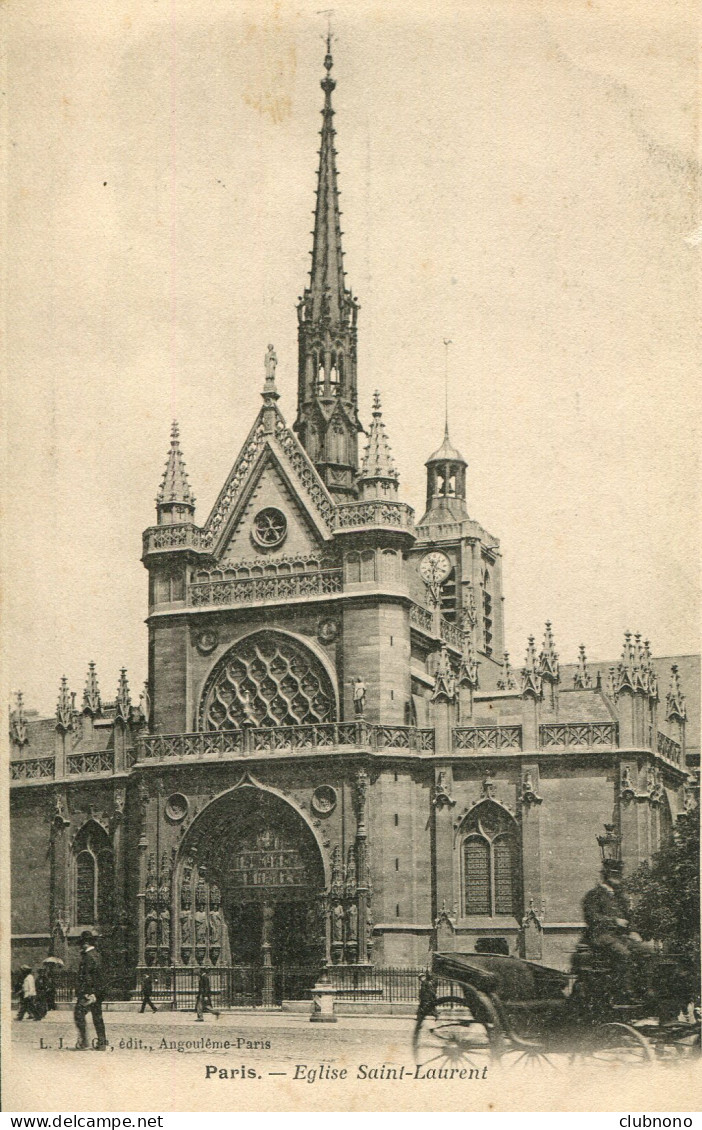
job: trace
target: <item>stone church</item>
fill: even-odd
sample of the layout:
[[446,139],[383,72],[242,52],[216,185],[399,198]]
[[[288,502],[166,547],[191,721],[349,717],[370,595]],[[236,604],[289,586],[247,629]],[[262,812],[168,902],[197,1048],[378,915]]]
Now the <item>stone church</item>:
[[581,900],[601,867],[598,837],[609,836],[629,869],[653,855],[692,796],[699,751],[699,657],[654,658],[647,640],[627,632],[620,657],[608,664],[560,663],[552,625],[527,642],[524,662],[513,667],[505,653],[500,543],[468,511],[466,461],[446,433],[426,462],[426,507],[420,518],[403,499],[377,392],[366,431],[361,421],[356,367],[360,309],[343,270],[337,182],[331,50],[327,45],[311,272],[298,306],[299,374],[296,418],[290,427],[280,408],[273,346],[264,359],[261,409],[208,517],[199,525],[175,423],[153,524],[143,534],[143,562],[148,575],[148,680],[136,704],[123,669],[114,701],[102,701],[95,664],[90,663],[82,696],[61,681],[55,717],[39,719],[18,696],[10,713],[14,960],[37,962],[49,951],[72,962],[81,929],[99,930],[120,992],[132,991],[142,970],[192,970],[262,970],[252,1002],[280,1000],[277,970],[331,971],[424,967],[432,948],[470,952],[487,938],[511,952],[566,969],[581,928]]

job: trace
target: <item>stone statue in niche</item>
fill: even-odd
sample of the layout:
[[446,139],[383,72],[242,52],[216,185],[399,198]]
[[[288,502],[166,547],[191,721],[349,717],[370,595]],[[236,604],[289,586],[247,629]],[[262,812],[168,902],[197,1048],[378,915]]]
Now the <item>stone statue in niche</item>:
[[180,916],[181,936],[181,945],[184,947],[188,947],[192,945],[192,920],[189,913],[185,913]]
[[196,947],[206,946],[208,938],[207,916],[204,910],[196,910],[194,914],[195,940]]
[[366,699],[366,686],[361,676],[358,676],[353,683],[353,695],[354,713],[357,718],[363,718],[365,713]]
[[222,912],[218,909],[209,911],[209,937],[210,945],[218,947],[221,946],[223,930]]
[[332,940],[336,943],[343,943],[344,911],[342,904],[338,902],[334,904],[332,911]]
[[155,910],[150,910],[147,916],[145,925],[146,943],[147,946],[157,946],[158,920]]
[[358,909],[355,902],[352,902],[348,909],[347,921],[348,941],[356,943],[358,934]]
[[170,910],[166,908],[161,911],[159,918],[160,924],[160,943],[162,947],[167,948],[170,946]]

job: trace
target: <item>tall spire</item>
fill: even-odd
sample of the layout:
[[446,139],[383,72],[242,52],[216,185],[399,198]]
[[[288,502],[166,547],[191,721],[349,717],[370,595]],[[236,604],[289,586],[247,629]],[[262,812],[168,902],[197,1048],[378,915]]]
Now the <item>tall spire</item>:
[[377,390],[374,394],[372,417],[372,421],[368,434],[368,442],[365,449],[359,479],[360,496],[365,499],[370,498],[386,497],[397,493],[399,475],[394,462],[382,417],[380,395]]
[[158,520],[159,524],[192,521],[194,516],[195,498],[190,486],[180,443],[178,422],[174,420],[172,424],[170,447],[162,479],[156,499]]
[[319,320],[325,313],[334,322],[339,322],[350,294],[345,289],[336,163],[335,134],[333,123],[332,93],[337,83],[331,76],[333,61],[331,50],[331,35],[328,34],[324,67],[327,73],[320,83],[325,96],[322,113],[323,119],[319,157],[318,180],[309,293],[311,302],[309,313],[313,320]]
[[298,304],[298,414],[294,428],[329,489],[343,501],[355,497],[358,466],[358,432],[362,430],[357,411],[356,356],[356,328],[358,305],[350,289],[346,288],[341,237],[338,180],[333,119],[332,96],[336,83],[332,76],[331,34],[328,34],[324,61],[325,75],[321,82],[324,97],[310,279]]

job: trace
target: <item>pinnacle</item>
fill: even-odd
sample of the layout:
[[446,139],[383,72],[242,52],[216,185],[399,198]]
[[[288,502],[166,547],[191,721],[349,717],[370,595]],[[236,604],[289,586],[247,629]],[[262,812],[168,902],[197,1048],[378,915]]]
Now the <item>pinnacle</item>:
[[373,398],[372,422],[368,434],[368,440],[363,457],[360,476],[361,480],[386,479],[396,482],[399,477],[386,433],[381,410],[380,393],[376,391]]
[[157,496],[157,504],[179,503],[194,507],[195,499],[188,479],[185,462],[180,447],[180,440],[178,423],[174,419],[171,429],[171,435],[170,448],[163,476]]

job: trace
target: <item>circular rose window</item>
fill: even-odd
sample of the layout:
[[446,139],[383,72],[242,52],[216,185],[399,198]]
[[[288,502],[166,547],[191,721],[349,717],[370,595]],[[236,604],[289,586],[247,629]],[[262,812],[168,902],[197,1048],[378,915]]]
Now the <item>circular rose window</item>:
[[287,531],[287,522],[283,513],[278,509],[270,507],[262,510],[255,516],[253,526],[253,537],[258,545],[265,548],[275,548],[284,541]]

